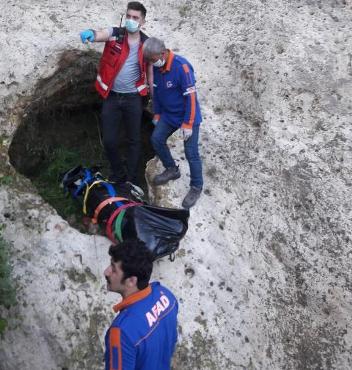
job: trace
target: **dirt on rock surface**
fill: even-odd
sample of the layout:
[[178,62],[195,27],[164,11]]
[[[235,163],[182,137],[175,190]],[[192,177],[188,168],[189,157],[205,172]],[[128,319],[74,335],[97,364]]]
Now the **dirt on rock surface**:
[[[164,39],[168,47],[190,60],[196,71],[198,91],[203,117],[200,142],[204,167],[205,185],[202,197],[191,212],[190,227],[173,263],[166,259],[156,262],[153,276],[174,291],[180,302],[179,343],[174,360],[174,369],[334,369],[352,369],[351,301],[352,159],[350,114],[352,105],[352,31],[352,3],[348,0],[290,0],[206,1],[156,1],[144,1],[148,10],[146,28],[148,34]],[[82,53],[102,52],[102,45],[81,46],[78,34],[83,29],[116,24],[127,3],[106,1],[94,5],[85,1],[26,1],[3,3],[0,21],[2,59],[0,65],[0,222],[3,226],[2,236],[11,244],[12,275],[17,287],[17,305],[10,308],[0,307],[0,317],[6,317],[8,324],[0,346],[0,368],[57,369],[102,369],[104,332],[113,316],[111,306],[117,298],[105,291],[103,271],[108,262],[107,250],[109,243],[104,237],[84,235],[71,227],[38,195],[28,179],[17,173],[9,163],[8,151],[39,82],[55,76],[63,52],[74,49]],[[168,186],[151,190],[151,198],[163,205],[179,207],[188,188],[189,173],[182,142],[177,134],[169,141],[183,177]],[[149,167],[148,178],[161,169],[161,164],[154,160]],[[82,73],[76,83],[88,84]],[[92,67],[82,64],[88,75]]]

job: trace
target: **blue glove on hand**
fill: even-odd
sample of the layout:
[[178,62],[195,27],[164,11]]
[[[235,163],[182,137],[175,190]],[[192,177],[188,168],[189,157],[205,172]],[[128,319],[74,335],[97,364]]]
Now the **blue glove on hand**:
[[93,42],[94,40],[94,31],[90,29],[86,30],[85,30],[81,32],[80,31],[80,35],[82,43]]

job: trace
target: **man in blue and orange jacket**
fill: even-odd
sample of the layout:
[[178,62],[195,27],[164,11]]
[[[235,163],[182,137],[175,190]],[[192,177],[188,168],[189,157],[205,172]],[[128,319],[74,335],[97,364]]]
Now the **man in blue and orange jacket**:
[[152,37],[145,41],[143,48],[143,53],[146,60],[153,64],[154,81],[153,88],[153,105],[154,117],[153,122],[155,126],[151,140],[154,148],[165,168],[164,172],[156,176],[153,181],[155,185],[161,185],[180,177],[180,171],[174,160],[166,143],[168,139],[176,130],[180,129],[184,142],[185,154],[189,164],[190,172],[190,189],[183,201],[182,206],[188,209],[196,203],[202,191],[203,184],[202,165],[198,149],[198,143],[199,129],[202,118],[196,92],[194,72],[191,64],[184,58],[165,48],[164,42]]
[[107,290],[121,294],[123,300],[112,308],[119,313],[113,321],[106,334],[105,341],[105,370],[170,370],[172,357],[177,340],[177,322],[178,304],[174,295],[166,288],[156,282],[149,284],[149,280],[152,272],[152,255],[142,242],[137,240],[127,240],[116,246],[111,246],[109,252],[111,259],[111,263],[104,272],[107,282]]

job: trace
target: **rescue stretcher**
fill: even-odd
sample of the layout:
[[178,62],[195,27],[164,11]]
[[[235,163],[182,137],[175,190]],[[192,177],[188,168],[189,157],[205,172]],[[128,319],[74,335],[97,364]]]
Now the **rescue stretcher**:
[[91,169],[77,166],[64,173],[60,180],[65,192],[71,195],[73,199],[81,202],[83,214],[91,219],[92,223],[99,225],[113,244],[117,244],[125,239],[136,238],[144,242],[147,247],[153,254],[155,259],[167,256],[172,260],[181,240],[187,232],[188,226],[189,211],[184,209],[175,209],[152,206],[143,201],[135,187],[131,186],[128,190],[116,187],[117,185],[106,180],[97,169]]

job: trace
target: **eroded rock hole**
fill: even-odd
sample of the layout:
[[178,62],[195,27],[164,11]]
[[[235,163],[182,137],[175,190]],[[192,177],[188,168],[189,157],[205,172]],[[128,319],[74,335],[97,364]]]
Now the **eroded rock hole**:
[[[63,53],[54,74],[50,77],[42,80],[38,84],[32,98],[25,110],[22,121],[13,138],[9,151],[11,164],[22,174],[31,179],[44,199],[57,209],[58,213],[65,218],[74,226],[78,227],[82,230],[81,224],[82,212],[80,205],[65,197],[59,186],[58,179],[61,173],[79,164],[90,167],[99,165],[104,176],[109,176],[109,164],[105,156],[101,138],[100,122],[101,100],[95,91],[93,85],[96,75],[96,69],[100,55],[94,51],[84,52],[74,50]],[[142,151],[138,176],[141,185],[146,191],[146,185],[144,177],[146,162],[153,157],[154,153],[150,144],[150,137],[153,127],[151,123],[151,115],[146,109],[143,114],[142,131]],[[125,141],[123,137],[119,145],[121,152],[126,154]]]

